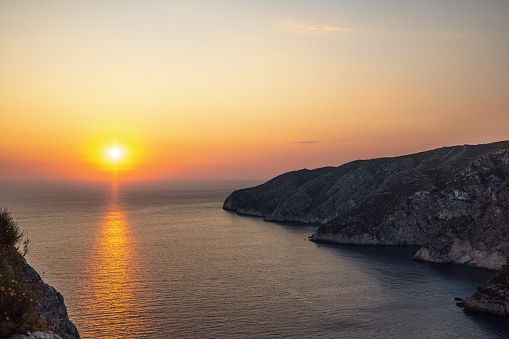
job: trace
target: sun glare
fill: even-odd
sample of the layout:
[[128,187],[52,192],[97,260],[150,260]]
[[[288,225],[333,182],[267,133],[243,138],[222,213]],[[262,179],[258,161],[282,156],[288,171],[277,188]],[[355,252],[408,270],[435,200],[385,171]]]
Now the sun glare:
[[125,153],[125,151],[121,148],[115,145],[107,149],[107,154],[109,159],[114,162],[116,163],[120,161],[124,157]]
[[110,157],[114,160],[118,160],[120,157],[122,153],[120,149],[116,147],[114,147],[110,149],[109,152]]
[[137,166],[140,162],[141,146],[137,142],[125,137],[120,140],[105,140],[108,138],[99,138],[96,140],[92,141],[88,147],[90,156],[89,161],[94,165],[97,175],[97,180],[107,180],[112,173],[121,177],[122,181],[128,181],[137,176],[136,170],[139,168]]

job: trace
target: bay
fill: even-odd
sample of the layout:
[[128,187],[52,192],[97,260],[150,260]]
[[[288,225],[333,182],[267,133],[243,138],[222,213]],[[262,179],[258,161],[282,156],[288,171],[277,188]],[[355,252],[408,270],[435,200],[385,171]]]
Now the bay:
[[375,338],[503,338],[509,336],[509,326],[505,318],[467,314],[455,305],[454,298],[471,294],[475,287],[493,275],[492,271],[458,266],[423,263],[410,260],[417,248],[412,246],[379,247],[318,244],[307,239],[314,231],[314,226],[267,223],[258,218],[240,216],[220,209],[230,191],[255,184],[244,182],[196,182],[176,184],[101,185],[30,183],[0,183],[0,205],[12,211],[20,227],[28,231],[32,246],[26,260],[41,274],[43,279],[64,295],[70,318],[77,326],[82,338]]

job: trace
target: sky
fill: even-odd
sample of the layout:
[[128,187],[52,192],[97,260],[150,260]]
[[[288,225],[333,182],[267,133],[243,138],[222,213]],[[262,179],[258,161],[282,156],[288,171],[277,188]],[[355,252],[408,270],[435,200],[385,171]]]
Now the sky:
[[[109,181],[114,171],[119,179],[128,181],[173,180],[267,180],[286,171],[340,165],[353,160],[408,154],[445,146],[486,143],[509,139],[509,1],[442,0],[438,1],[391,0],[327,1],[322,0],[220,1],[53,1],[1,1],[0,7],[0,180],[62,180]],[[116,145],[123,155],[116,161],[108,157],[108,150]]]

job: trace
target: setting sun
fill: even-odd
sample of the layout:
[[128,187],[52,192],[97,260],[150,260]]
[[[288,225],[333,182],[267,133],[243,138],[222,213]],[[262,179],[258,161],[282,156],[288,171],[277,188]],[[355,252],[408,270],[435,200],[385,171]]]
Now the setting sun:
[[119,148],[116,146],[114,146],[110,148],[108,152],[109,156],[113,161],[117,162],[122,156],[124,152]]

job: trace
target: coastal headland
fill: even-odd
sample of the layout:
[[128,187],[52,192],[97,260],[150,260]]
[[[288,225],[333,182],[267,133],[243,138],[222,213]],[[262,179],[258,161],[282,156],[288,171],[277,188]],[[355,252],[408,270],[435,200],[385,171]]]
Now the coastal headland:
[[478,288],[462,305],[468,309],[498,314],[509,315],[508,269],[506,265],[509,249],[509,140],[489,144],[453,146],[397,157],[355,161],[336,167],[326,167],[312,170],[304,169],[283,174],[259,186],[238,190],[226,198],[223,208],[241,214],[263,217],[266,221],[307,223],[319,225],[310,240],[343,244],[396,245],[418,245],[422,246],[414,256],[414,260],[467,265],[501,271],[490,282]]

